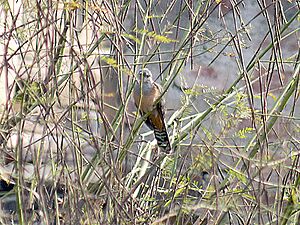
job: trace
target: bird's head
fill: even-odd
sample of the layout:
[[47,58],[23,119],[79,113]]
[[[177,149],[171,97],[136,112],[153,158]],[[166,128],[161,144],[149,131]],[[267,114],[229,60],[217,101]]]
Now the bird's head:
[[148,68],[144,68],[140,70],[139,69],[138,76],[139,74],[139,79],[144,82],[148,82],[152,83],[153,82],[152,78],[152,74],[150,70]]

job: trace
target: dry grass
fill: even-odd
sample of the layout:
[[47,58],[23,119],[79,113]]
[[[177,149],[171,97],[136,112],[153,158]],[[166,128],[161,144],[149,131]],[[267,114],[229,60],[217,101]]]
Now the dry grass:
[[[299,130],[299,3],[287,1],[134,1],[14,1],[0,0],[0,35],[1,57],[0,71],[1,115],[1,187],[2,223],[37,224],[291,224],[299,224],[300,219]],[[168,104],[167,123],[174,153],[166,156],[158,150],[150,132],[142,126],[144,118],[140,117],[133,106],[131,96],[136,79],[136,70],[145,65],[157,74],[157,81],[162,83]],[[212,81],[213,85],[209,86],[199,84]],[[224,79],[228,72],[235,73]],[[177,95],[176,103],[171,99]],[[220,86],[227,79],[227,85]]]

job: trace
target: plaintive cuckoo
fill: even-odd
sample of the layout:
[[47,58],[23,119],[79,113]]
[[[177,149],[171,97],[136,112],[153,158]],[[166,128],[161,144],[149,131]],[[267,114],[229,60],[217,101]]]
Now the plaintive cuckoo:
[[165,153],[171,153],[171,147],[168,135],[164,118],[164,100],[165,99],[161,98],[162,90],[161,86],[153,81],[152,74],[150,70],[145,67],[138,72],[139,80],[134,89],[133,97],[134,97],[135,104],[139,111],[142,116],[148,113],[145,123],[150,129],[154,131],[154,135],[158,145]]

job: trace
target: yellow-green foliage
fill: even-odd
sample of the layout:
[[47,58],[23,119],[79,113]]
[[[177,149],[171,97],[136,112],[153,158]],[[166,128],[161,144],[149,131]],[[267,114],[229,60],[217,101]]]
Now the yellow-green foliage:
[[148,37],[153,39],[158,42],[165,43],[173,43],[178,41],[173,39],[172,39],[165,36],[161,35],[158,34],[153,31],[149,31],[145,29],[141,29],[139,30],[135,30],[137,33],[145,35]]

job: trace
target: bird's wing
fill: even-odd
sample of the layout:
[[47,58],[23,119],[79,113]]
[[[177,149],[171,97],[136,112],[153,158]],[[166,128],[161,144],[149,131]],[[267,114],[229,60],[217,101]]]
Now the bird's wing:
[[164,115],[162,110],[161,105],[159,102],[156,106],[146,119],[146,121],[145,122],[148,127],[153,130],[156,129],[160,130],[161,131],[165,128],[164,119]]
[[159,84],[155,83],[154,82],[153,86],[155,90],[154,92],[156,96],[155,97],[154,101],[157,101],[159,98],[159,100],[153,108],[152,112],[151,113],[147,118],[146,120],[146,124],[149,128],[153,130],[155,128],[160,130],[161,131],[165,129],[164,116],[165,112],[164,107],[165,102],[163,97],[161,97],[162,89],[162,88]]

